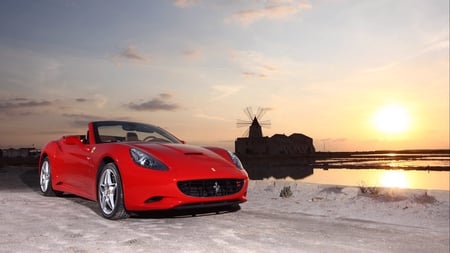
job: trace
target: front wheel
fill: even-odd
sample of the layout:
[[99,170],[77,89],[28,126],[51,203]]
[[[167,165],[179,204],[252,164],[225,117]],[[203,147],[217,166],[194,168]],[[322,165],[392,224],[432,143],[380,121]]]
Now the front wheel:
[[110,219],[118,219],[127,218],[128,216],[124,206],[123,199],[123,192],[121,179],[117,168],[114,163],[111,162],[104,165],[101,170],[97,185],[97,195],[99,208],[103,217]]
[[40,183],[40,189],[41,193],[45,196],[60,196],[63,194],[62,192],[53,190],[52,183],[51,175],[52,175],[51,169],[51,165],[49,160],[47,156],[45,159],[44,157],[40,170],[40,175],[39,179]]

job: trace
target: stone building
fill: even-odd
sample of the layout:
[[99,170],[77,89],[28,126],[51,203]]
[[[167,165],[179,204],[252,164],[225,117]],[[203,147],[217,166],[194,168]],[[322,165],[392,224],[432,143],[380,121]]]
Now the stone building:
[[249,129],[249,136],[245,137],[237,138],[235,142],[235,154],[247,156],[257,155],[277,156],[281,155],[304,156],[315,154],[315,149],[313,145],[313,139],[303,134],[295,133],[288,136],[284,134],[276,134],[271,137],[263,137],[261,126],[255,116]]

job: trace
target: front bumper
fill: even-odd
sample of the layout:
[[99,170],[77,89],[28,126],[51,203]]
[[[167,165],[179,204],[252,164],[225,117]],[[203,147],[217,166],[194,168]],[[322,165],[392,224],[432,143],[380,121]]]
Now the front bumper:
[[178,178],[172,173],[165,171],[155,171],[138,167],[133,169],[122,176],[124,195],[124,202],[126,210],[131,211],[144,211],[174,209],[184,209],[232,205],[247,202],[248,175],[243,171],[238,171],[236,168],[236,173],[216,173],[213,178],[211,175],[193,175],[189,177]]

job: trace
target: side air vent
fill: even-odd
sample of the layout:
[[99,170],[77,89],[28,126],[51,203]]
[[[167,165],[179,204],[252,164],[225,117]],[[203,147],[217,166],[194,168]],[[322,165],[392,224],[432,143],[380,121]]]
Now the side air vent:
[[164,198],[161,196],[156,196],[152,197],[146,200],[145,203],[151,203],[160,201]]
[[203,153],[199,152],[187,152],[183,154],[190,156],[203,155]]

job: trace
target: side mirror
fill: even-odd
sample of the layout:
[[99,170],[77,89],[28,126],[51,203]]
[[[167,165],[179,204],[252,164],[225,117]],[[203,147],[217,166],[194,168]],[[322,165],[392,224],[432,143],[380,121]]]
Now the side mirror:
[[68,145],[81,145],[82,143],[79,136],[77,135],[73,135],[75,136],[64,136],[63,138],[63,142]]

